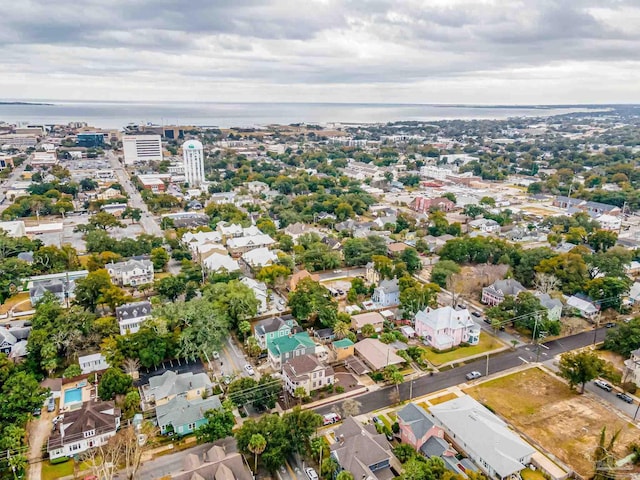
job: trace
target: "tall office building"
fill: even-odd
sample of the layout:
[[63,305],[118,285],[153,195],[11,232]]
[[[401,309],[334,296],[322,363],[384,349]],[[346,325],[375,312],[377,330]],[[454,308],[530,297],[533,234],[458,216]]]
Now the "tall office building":
[[186,180],[189,184],[190,187],[196,187],[201,185],[205,181],[204,168],[203,144],[196,140],[188,140],[182,146],[183,150],[184,170]]
[[125,164],[130,165],[141,162],[159,161],[163,161],[161,135],[127,135],[122,138]]

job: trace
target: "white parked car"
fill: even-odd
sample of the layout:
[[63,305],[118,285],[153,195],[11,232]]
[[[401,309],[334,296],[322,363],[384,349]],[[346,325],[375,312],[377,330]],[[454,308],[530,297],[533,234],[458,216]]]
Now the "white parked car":
[[250,364],[246,364],[244,367],[244,369],[247,373],[248,374],[252,376],[255,375],[255,372],[253,368]]
[[473,371],[467,374],[466,375],[466,379],[469,380],[473,380],[481,377],[483,375],[479,372],[477,371]]
[[309,467],[305,469],[305,473],[309,480],[318,480],[319,478],[317,473],[313,468]]

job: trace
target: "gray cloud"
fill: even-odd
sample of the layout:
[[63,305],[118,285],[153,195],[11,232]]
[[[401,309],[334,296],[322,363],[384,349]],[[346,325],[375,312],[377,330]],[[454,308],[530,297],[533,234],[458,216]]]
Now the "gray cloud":
[[[591,76],[603,75],[611,83],[611,71],[629,74],[628,66],[640,64],[640,5],[634,0],[312,0],[293,2],[289,0],[193,0],[187,3],[170,0],[55,1],[31,0],[12,2],[0,0],[0,47],[4,48],[0,68],[22,78],[23,85],[14,85],[9,77],[0,83],[7,97],[23,95],[29,81],[48,80],[43,89],[58,94],[68,88],[68,98],[75,96],[71,84],[83,78],[88,82],[111,77],[114,92],[143,88],[152,95],[155,88],[159,99],[164,98],[170,85],[185,85],[208,92],[208,86],[222,85],[240,101],[246,91],[272,92],[273,100],[286,99],[289,92],[310,92],[311,100],[346,100],[342,98],[325,98],[325,91],[355,91],[364,98],[380,96],[379,86],[392,85],[389,101],[422,98],[425,82],[443,92],[455,92],[454,84],[473,90],[493,85],[494,79],[511,78],[529,82],[534,89],[543,80],[547,88],[573,81],[578,89],[583,84],[581,76],[592,67]],[[179,99],[185,90],[177,89],[171,96]],[[620,84],[621,92],[629,86]]]

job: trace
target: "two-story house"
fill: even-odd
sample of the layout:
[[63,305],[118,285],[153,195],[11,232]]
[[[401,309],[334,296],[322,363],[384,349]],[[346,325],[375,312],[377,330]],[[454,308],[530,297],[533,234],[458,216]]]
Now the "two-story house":
[[85,269],[80,271],[75,271],[44,275],[31,277],[28,283],[27,287],[29,291],[31,305],[34,306],[40,301],[46,292],[52,293],[59,301],[64,306],[68,306],[75,295],[75,282],[79,279],[86,277],[89,272]]
[[375,304],[382,306],[389,306],[398,305],[400,301],[400,292],[398,280],[395,278],[391,280],[382,280],[379,285],[375,288],[371,299]]
[[293,396],[297,388],[304,388],[307,396],[314,391],[325,387],[334,383],[334,371],[332,367],[323,365],[314,355],[302,355],[294,358],[285,362],[282,368],[285,389]]
[[510,278],[503,280],[496,280],[493,284],[483,288],[481,300],[484,305],[494,306],[499,304],[504,300],[506,296],[512,296],[516,297],[522,291],[527,290],[517,280]]
[[13,347],[17,342],[17,338],[6,328],[0,326],[0,352],[8,355],[11,351]]
[[632,382],[639,386],[640,382],[640,349],[635,349],[637,350],[632,351],[629,359],[625,360],[624,364],[625,368],[623,379],[629,382]]
[[279,317],[273,317],[257,322],[254,327],[254,335],[259,345],[263,350],[267,348],[268,341],[287,336],[298,331],[299,327],[297,323],[294,319],[285,320]]
[[108,369],[110,366],[106,359],[102,353],[98,352],[98,353],[91,354],[78,357],[78,361],[82,374],[86,374],[94,372],[102,371]]
[[121,335],[125,335],[129,333],[134,333],[138,332],[143,322],[151,317],[151,303],[147,301],[130,303],[117,307],[115,311]]
[[464,342],[473,345],[478,344],[481,330],[480,326],[474,322],[468,309],[455,309],[450,306],[447,306],[435,309],[428,308],[418,312],[415,317],[415,324],[414,328],[417,335],[423,337],[429,345],[438,350],[444,350],[452,348],[459,345]]
[[540,301],[542,307],[547,310],[547,318],[551,321],[560,321],[562,313],[563,305],[561,301],[557,299],[553,298],[547,293],[542,293],[538,292],[536,295]]
[[58,422],[49,438],[47,448],[50,460],[54,460],[61,457],[71,457],[82,453],[92,448],[104,445],[115,435],[120,426],[120,420],[121,414],[120,409],[116,408],[113,402],[90,401],[83,403],[80,409],[64,413],[63,419]]
[[252,278],[244,277],[239,281],[252,290],[258,303],[258,314],[264,314],[268,309],[268,288],[264,282],[260,282]]
[[[378,434],[373,423],[363,426],[352,417],[347,417],[343,422],[334,432],[336,440],[330,447],[332,457],[342,470],[350,472],[355,479],[378,480],[384,480],[396,477],[390,469],[394,460],[389,443],[383,434]],[[399,472],[399,464],[397,467]]]
[[153,264],[150,260],[142,259],[132,259],[122,262],[108,264],[106,268],[110,276],[113,283],[119,286],[135,286],[152,283],[154,279],[154,269]]
[[441,427],[436,426],[429,414],[424,409],[413,403],[409,403],[397,413],[397,418],[400,429],[402,443],[410,444],[414,449],[419,450],[426,441],[433,436],[444,438],[444,432]]
[[284,363],[294,358],[304,355],[314,355],[316,352],[316,345],[306,332],[299,333],[275,338],[267,342],[268,357],[271,365],[274,369],[279,371]]

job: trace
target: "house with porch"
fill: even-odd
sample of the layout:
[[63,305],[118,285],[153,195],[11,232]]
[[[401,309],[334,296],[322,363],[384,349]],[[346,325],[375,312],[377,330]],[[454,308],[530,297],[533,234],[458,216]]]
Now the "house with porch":
[[199,427],[207,423],[204,413],[209,410],[221,409],[222,406],[218,396],[213,395],[204,399],[202,397],[190,399],[181,396],[175,397],[166,403],[156,406],[156,414],[157,422],[161,434],[165,435],[171,433],[182,436],[192,433]]
[[417,313],[415,317],[415,324],[414,328],[418,336],[423,337],[426,343],[438,350],[444,350],[452,348],[464,343],[475,345],[479,343],[481,329],[479,325],[474,322],[468,309],[456,309],[450,306],[444,306],[444,307],[433,309],[429,307]]
[[299,327],[295,319],[292,318],[285,320],[280,317],[274,317],[259,321],[254,326],[254,335],[259,345],[263,350],[267,348],[267,343],[274,339],[287,336],[298,331]]
[[482,297],[481,299],[482,303],[491,306],[499,305],[504,300],[506,296],[512,296],[516,297],[522,291],[526,290],[524,286],[515,279],[509,278],[510,279],[498,280],[492,284],[482,289]]
[[391,280],[382,280],[378,286],[374,290],[371,300],[376,304],[382,306],[393,306],[399,304],[400,292],[398,280],[399,279],[395,278]]
[[267,342],[268,357],[271,365],[275,370],[279,371],[284,363],[299,356],[308,355],[314,355],[316,352],[316,345],[307,332],[302,332],[275,338]]
[[303,388],[308,396],[314,391],[335,383],[333,368],[322,364],[315,355],[302,355],[289,360],[285,362],[282,368],[282,374],[286,391],[293,396],[297,388]]
[[154,279],[154,269],[153,264],[150,260],[144,259],[131,259],[123,262],[111,263],[106,266],[107,271],[109,274],[113,283],[119,286],[134,286],[152,283]]

